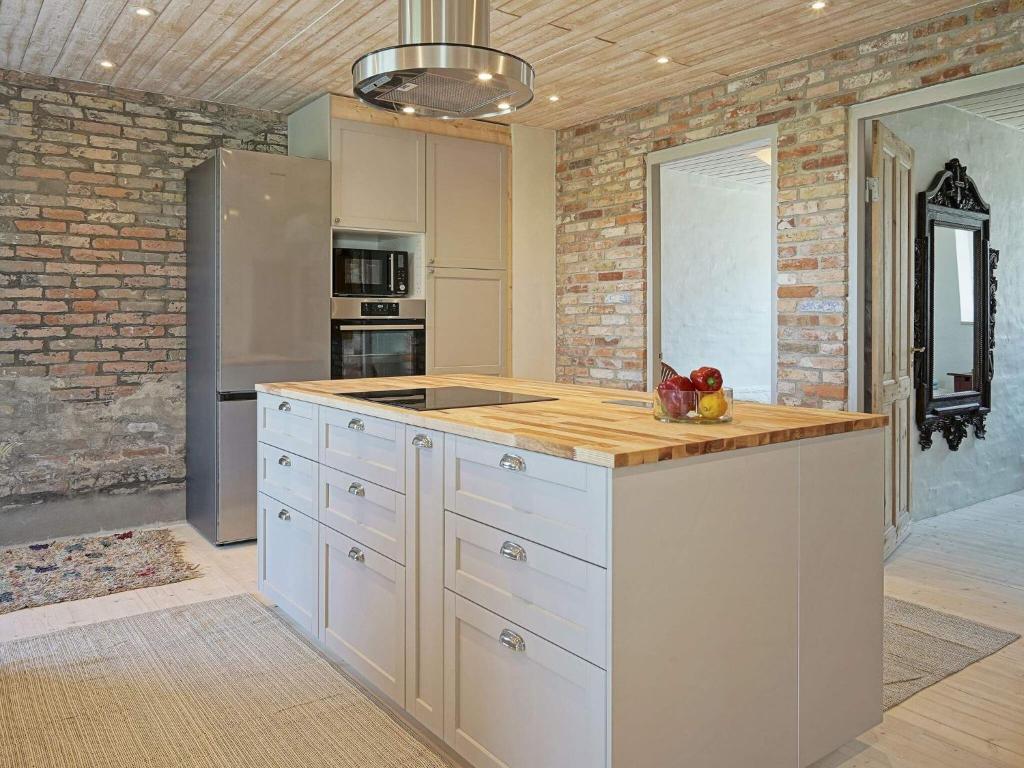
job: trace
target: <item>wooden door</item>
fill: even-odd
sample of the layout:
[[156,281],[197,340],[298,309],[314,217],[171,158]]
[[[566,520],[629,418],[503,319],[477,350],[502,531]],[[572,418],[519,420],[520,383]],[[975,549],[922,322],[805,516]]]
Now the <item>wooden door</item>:
[[506,365],[507,327],[507,274],[506,270],[429,268],[427,278],[427,374],[460,373],[504,375]]
[[344,120],[333,120],[331,153],[332,173],[332,223],[336,227],[381,231],[410,232],[424,232],[426,212],[425,135],[414,131]]
[[441,136],[431,135],[427,137],[428,227],[430,262],[436,266],[481,269],[505,269],[507,265],[507,235],[508,193],[507,148],[499,144]]
[[912,347],[914,208],[913,165],[915,151],[877,120],[873,129],[872,173],[869,204],[872,230],[871,253],[871,300],[868,325],[871,360],[871,411],[889,416],[885,442],[885,482],[883,527],[885,555],[891,554],[910,531],[910,424],[913,356]]

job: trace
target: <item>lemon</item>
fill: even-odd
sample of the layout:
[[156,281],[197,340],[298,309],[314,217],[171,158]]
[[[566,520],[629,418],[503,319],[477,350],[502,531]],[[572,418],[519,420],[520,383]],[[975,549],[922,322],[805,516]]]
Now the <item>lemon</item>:
[[728,404],[724,394],[720,391],[705,394],[701,396],[698,406],[698,412],[701,417],[707,419],[718,419],[725,415],[728,409]]

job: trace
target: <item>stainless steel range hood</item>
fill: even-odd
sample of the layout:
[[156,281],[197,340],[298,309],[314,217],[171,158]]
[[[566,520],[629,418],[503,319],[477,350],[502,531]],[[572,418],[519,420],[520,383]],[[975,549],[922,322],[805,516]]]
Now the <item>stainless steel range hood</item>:
[[400,0],[400,44],[368,53],[355,62],[352,69],[354,94],[365,103],[382,109],[444,119],[491,117],[509,113],[528,104],[533,98],[534,69],[531,65],[518,57],[489,47],[489,0]]

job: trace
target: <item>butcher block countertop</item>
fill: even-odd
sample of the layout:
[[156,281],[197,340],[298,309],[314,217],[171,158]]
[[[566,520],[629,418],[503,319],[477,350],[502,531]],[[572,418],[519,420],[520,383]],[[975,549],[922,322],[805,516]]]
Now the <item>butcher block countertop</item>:
[[[510,378],[475,375],[438,375],[426,376],[263,384],[255,387],[259,391],[422,427],[612,468],[633,466],[751,447],[884,427],[887,417],[879,415],[735,402],[733,423],[717,425],[667,424],[654,419],[650,410],[608,401],[651,402],[651,394]],[[506,391],[558,398],[554,401],[421,412],[342,397],[341,392],[459,386]]]

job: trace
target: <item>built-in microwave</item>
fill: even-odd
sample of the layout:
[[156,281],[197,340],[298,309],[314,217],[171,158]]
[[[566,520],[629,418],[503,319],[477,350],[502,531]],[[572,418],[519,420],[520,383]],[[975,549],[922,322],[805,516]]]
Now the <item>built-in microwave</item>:
[[334,296],[366,296],[375,297],[404,296],[408,294],[409,282],[409,253],[401,251],[395,251],[339,247],[333,249],[333,285],[332,292]]

